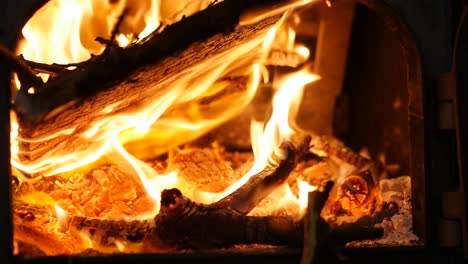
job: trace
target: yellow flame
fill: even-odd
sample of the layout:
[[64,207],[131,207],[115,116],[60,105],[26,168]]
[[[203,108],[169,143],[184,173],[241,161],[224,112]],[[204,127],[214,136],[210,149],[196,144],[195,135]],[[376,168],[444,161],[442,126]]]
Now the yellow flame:
[[[106,157],[140,179],[149,195],[158,202],[163,189],[177,187],[194,200],[206,203],[211,203],[226,196],[246,182],[253,175],[276,162],[271,156],[282,157],[279,146],[283,141],[289,140],[296,132],[294,121],[305,85],[318,79],[306,66],[294,73],[276,77],[271,88],[276,92],[272,102],[273,108],[269,121],[265,124],[255,121],[251,125],[251,135],[255,160],[253,167],[244,177],[221,193],[211,193],[195,190],[176,175],[175,171],[161,175],[136,156],[146,151],[152,155],[160,154],[170,148],[193,140],[236,115],[245,108],[254,96],[261,81],[268,82],[272,79],[263,65],[272,49],[296,53],[305,61],[311,52],[304,46],[295,43],[296,32],[286,22],[289,12],[265,35],[257,37],[188,68],[149,88],[146,103],[132,109],[115,114],[113,110],[123,102],[117,102],[101,110],[104,116],[79,133],[72,146],[67,142],[59,143],[44,155],[32,161],[21,160],[20,156],[34,153],[22,153],[19,147],[21,143],[38,143],[57,138],[62,135],[73,135],[77,129],[72,126],[42,138],[27,139],[18,137],[18,127],[16,119],[12,116],[12,165],[29,174],[42,174],[46,176],[70,171],[94,162],[102,157]],[[113,4],[109,1],[79,0],[56,0],[48,3],[30,20],[23,30],[25,41],[21,43],[19,50],[27,59],[47,63],[71,63],[88,59],[91,53],[101,53],[104,47],[93,40],[98,36],[109,36],[117,18],[129,6],[129,12],[116,39],[121,47],[145,38],[159,25],[159,20],[173,22],[183,18],[182,14],[191,13],[206,7],[211,1],[191,1],[185,1],[183,7],[175,7],[165,16],[160,14],[169,2],[126,0]],[[233,73],[248,77],[248,84],[245,91],[214,103],[207,110],[197,100],[226,87],[220,79]],[[312,187],[299,183],[300,190],[299,199],[293,195],[288,185],[284,184],[270,195],[281,205],[305,208],[302,198]],[[281,6],[279,13],[312,1],[295,1],[288,7]],[[94,246],[88,238],[83,238],[88,246]],[[159,203],[155,203],[154,214],[158,211]],[[62,214],[61,208],[56,206],[57,214]],[[54,49],[49,46],[62,47]]]
[[259,8],[254,9],[241,15],[239,23],[241,25],[246,25],[256,23],[264,19],[272,16],[281,14],[294,8],[306,5],[317,1],[315,0],[295,0],[291,1],[286,1],[277,5],[273,9],[271,6],[267,6]]
[[[259,37],[244,44],[235,47],[211,58],[197,65],[180,72],[149,89],[147,95],[142,95],[150,98],[149,103],[131,111],[119,114],[111,114],[92,124],[80,134],[80,138],[75,140],[72,146],[65,142],[59,144],[42,156],[31,162],[22,160],[16,155],[12,156],[12,165],[30,174],[41,173],[50,175],[66,172],[96,161],[109,150],[114,140],[119,139],[123,143],[142,139],[147,148],[151,147],[150,151],[163,150],[193,140],[209,130],[237,114],[248,104],[255,94],[260,76],[258,66],[248,66],[252,62],[260,59],[263,53],[260,47],[263,38]],[[205,108],[195,100],[210,92],[219,78],[225,74],[243,68],[245,73],[251,75],[249,84],[244,92]],[[72,134],[76,129],[72,126],[47,137],[30,139],[17,138],[17,132],[11,136],[22,142],[42,142],[59,136]],[[244,59],[234,60],[236,56],[242,56]],[[187,109],[194,110],[187,113]],[[20,145],[17,141],[14,145]]]
[[[306,70],[302,70],[292,74],[279,81],[278,85],[279,89],[275,94],[273,100],[273,111],[271,117],[265,126],[259,122],[253,121],[251,125],[251,138],[255,161],[250,171],[237,182],[229,187],[221,196],[224,196],[231,193],[247,182],[252,176],[258,173],[268,166],[276,161],[271,159],[274,153],[277,156],[283,156],[278,147],[284,141],[289,140],[297,132],[290,123],[293,116],[294,118],[301,99],[304,86],[309,83],[318,80],[318,76],[314,74],[310,73]],[[288,200],[297,200],[296,196],[290,195]],[[296,201],[290,201],[293,203],[299,203]],[[287,189],[290,186],[286,185]],[[276,194],[272,193],[273,197]]]
[[317,190],[317,186],[313,186],[308,183],[305,181],[298,179],[297,178],[297,182],[299,190],[299,201],[301,209],[301,210],[305,210],[307,208],[308,204],[308,196],[309,192],[311,192]]
[[[116,38],[118,45],[124,47],[133,42],[137,42],[144,39],[160,26],[162,20],[167,25],[177,22],[185,16],[191,15],[205,8],[215,0],[195,1],[191,0],[179,1],[143,0],[104,1],[100,0],[54,0],[47,3],[35,13],[23,28],[22,32],[24,39],[18,44],[18,54],[23,54],[26,59],[46,63],[59,63],[64,64],[83,61],[89,59],[92,54],[99,54],[105,49],[104,45],[95,41],[96,37],[109,38],[118,18],[127,10]],[[178,5],[170,4],[177,1]]]
[[[254,163],[250,171],[238,181],[234,184],[228,187],[219,197],[220,198],[231,193],[247,182],[251,177],[277,161],[271,159],[273,156],[282,157],[279,147],[283,141],[291,140],[291,138],[296,132],[296,126],[293,122],[298,110],[299,104],[302,98],[303,90],[306,85],[319,79],[319,76],[312,74],[308,68],[304,68],[296,72],[282,76],[272,83],[273,88],[276,92],[273,98],[272,104],[273,108],[271,116],[266,124],[256,121],[252,121],[251,126],[251,137],[252,147],[255,159]],[[281,20],[280,24],[270,30],[267,35],[263,44],[264,49],[270,49],[274,47],[283,50],[300,50],[304,55],[308,55],[310,51],[305,51],[306,47],[302,46],[296,46],[295,41],[296,34],[292,28],[283,24],[286,20],[289,14],[286,14]],[[284,202],[298,204],[300,203],[297,198],[293,195],[287,184],[282,186],[287,189],[283,194],[277,190],[269,196]],[[283,195],[287,193],[292,195]]]

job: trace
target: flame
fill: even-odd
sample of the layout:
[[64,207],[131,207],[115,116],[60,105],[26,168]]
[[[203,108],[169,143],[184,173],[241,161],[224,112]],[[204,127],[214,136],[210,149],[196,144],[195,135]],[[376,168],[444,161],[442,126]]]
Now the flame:
[[[264,35],[250,40],[184,70],[148,89],[147,103],[116,114],[112,110],[123,102],[117,102],[101,110],[104,116],[79,133],[72,146],[65,142],[59,143],[50,151],[33,161],[20,160],[20,156],[28,153],[20,152],[20,143],[40,143],[66,135],[75,135],[76,127],[71,126],[42,138],[27,139],[19,137],[16,117],[12,113],[12,130],[11,134],[12,164],[20,173],[48,176],[72,171],[105,157],[142,182],[148,194],[157,202],[150,214],[158,213],[161,190],[177,187],[196,202],[211,203],[228,195],[245,183],[253,175],[276,162],[272,157],[284,157],[278,146],[284,141],[290,140],[299,129],[294,122],[305,86],[309,83],[316,81],[319,77],[311,72],[310,66],[305,63],[310,54],[309,48],[295,42],[296,34],[290,18],[292,13],[286,10],[312,2],[306,1],[295,1],[290,5],[275,9],[276,14],[286,12],[277,24]],[[160,20],[165,25],[178,21],[185,15],[197,12],[215,1],[184,1],[180,2],[151,0],[104,1],[84,0],[54,0],[43,6],[23,29],[24,40],[19,45],[18,53],[23,54],[26,59],[46,63],[74,63],[89,59],[91,54],[100,54],[106,47],[93,40],[97,37],[109,37],[117,20],[124,10],[129,10],[116,37],[117,43],[123,47],[142,41],[160,25]],[[197,190],[178,177],[176,172],[159,174],[139,158],[147,156],[153,157],[179,145],[193,140],[240,113],[253,98],[261,82],[269,84],[274,91],[271,116],[267,123],[251,121],[251,138],[255,162],[249,172],[223,192],[211,193]],[[268,60],[272,50],[278,50],[298,55],[303,66],[294,73],[271,77],[263,64]],[[307,193],[315,188],[298,180],[299,196],[294,195],[286,182],[270,195],[276,205],[297,208],[299,215],[307,205]],[[222,78],[246,76],[247,84],[245,90],[217,101],[206,110],[198,101],[229,86]],[[59,206],[55,206],[59,223],[67,223],[67,213]],[[81,232],[76,235],[89,247],[95,246],[89,236]],[[122,251],[126,245],[117,243]],[[32,180],[23,175],[21,180]],[[254,19],[251,15],[245,22]]]
[[299,190],[299,201],[301,209],[301,210],[305,210],[307,208],[308,204],[308,193],[317,190],[317,186],[313,186],[308,183],[305,181],[298,179],[297,178],[297,182]]
[[196,1],[190,0],[178,1],[140,0],[105,1],[97,0],[54,0],[47,3],[37,11],[22,29],[23,40],[18,43],[18,54],[22,54],[26,59],[49,64],[53,63],[66,64],[79,62],[89,59],[92,54],[99,54],[105,49],[104,45],[95,41],[96,37],[109,38],[119,17],[127,10],[117,34],[116,40],[120,47],[124,47],[132,43],[142,41],[161,25],[161,20],[166,26],[206,8],[215,0]]
[[58,224],[58,230],[61,232],[65,232],[68,230],[69,220],[69,214],[66,210],[62,209],[59,205],[54,205],[55,213],[57,218]]
[[[276,91],[272,101],[273,108],[271,116],[265,126],[262,122],[252,121],[251,126],[251,140],[255,161],[251,169],[248,173],[219,196],[221,198],[231,193],[247,182],[252,176],[258,173],[271,164],[277,162],[271,158],[274,156],[283,156],[279,148],[280,144],[284,141],[291,140],[293,135],[297,132],[297,126],[293,121],[297,113],[305,85],[319,79],[319,76],[315,75],[306,67],[291,74],[280,76],[279,80],[272,83],[272,88]],[[267,35],[263,44],[263,48],[270,49],[274,46],[283,50],[297,50],[297,47],[304,54],[310,54],[304,51],[304,46],[295,46],[295,33],[293,29],[282,24],[289,14],[286,14],[278,26],[270,30]],[[299,205],[302,213],[307,206],[293,195],[284,195],[292,193],[288,185],[284,184],[281,188],[284,192],[278,191],[273,192],[270,196],[277,200],[287,203]],[[307,196],[307,192],[313,188],[309,188],[301,188],[299,197]]]

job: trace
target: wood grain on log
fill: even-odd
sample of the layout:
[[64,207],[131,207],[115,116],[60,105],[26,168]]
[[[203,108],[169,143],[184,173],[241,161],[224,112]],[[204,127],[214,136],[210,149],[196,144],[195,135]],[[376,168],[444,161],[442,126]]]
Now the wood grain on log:
[[[168,93],[170,79],[182,71],[187,70],[201,63],[210,57],[226,52],[250,40],[263,35],[279,18],[273,17],[262,21],[256,24],[240,27],[228,34],[217,34],[207,40],[193,44],[181,52],[165,58],[155,63],[140,68],[112,86],[95,93],[79,103],[64,105],[60,108],[54,108],[53,113],[39,123],[32,123],[20,118],[20,136],[27,139],[34,139],[41,138],[73,127],[73,133],[65,135],[61,135],[46,141],[36,143],[28,142],[22,142],[20,147],[24,152],[24,159],[34,160],[40,157],[45,153],[53,149],[59,145],[65,148],[74,146],[74,142],[78,141],[78,135],[89,128],[95,121],[104,119],[119,113],[130,113],[146,103],[159,99]],[[33,100],[34,104],[47,103],[54,100],[53,98],[40,100],[38,98]],[[68,78],[64,74],[57,78]],[[106,107],[111,107],[111,111],[105,111]],[[61,94],[55,94],[60,98]],[[235,85],[239,85],[238,80]]]

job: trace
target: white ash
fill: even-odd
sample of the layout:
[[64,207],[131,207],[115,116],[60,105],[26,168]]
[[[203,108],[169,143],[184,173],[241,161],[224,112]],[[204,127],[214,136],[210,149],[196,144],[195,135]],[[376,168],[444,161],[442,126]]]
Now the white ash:
[[382,238],[348,242],[345,247],[371,247],[394,246],[412,246],[421,244],[420,240],[413,232],[412,204],[411,199],[411,178],[408,176],[402,176],[397,178],[381,180],[380,183],[380,196],[383,202],[396,202],[399,207],[399,211],[393,216],[384,220],[383,222],[379,224],[384,229],[384,234]]

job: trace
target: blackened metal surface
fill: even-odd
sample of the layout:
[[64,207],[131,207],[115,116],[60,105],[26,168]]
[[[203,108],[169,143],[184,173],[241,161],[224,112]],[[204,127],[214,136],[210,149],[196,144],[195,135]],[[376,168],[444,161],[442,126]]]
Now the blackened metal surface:
[[[10,73],[6,66],[0,62],[0,220],[0,260],[4,263],[8,263],[12,262],[13,246],[13,230],[11,213],[10,170],[10,117],[9,113],[10,109],[10,85]],[[43,5],[46,1],[22,0],[23,1],[7,0],[0,1],[0,43],[13,51],[18,35],[22,26],[33,13],[38,8]]]
[[458,126],[457,136],[458,146],[459,176],[459,190],[462,194],[463,200],[463,210],[462,221],[463,229],[464,251],[465,259],[468,259],[468,218],[467,213],[468,197],[467,193],[468,187],[468,122],[467,124],[468,116],[468,89],[467,91],[468,83],[468,5],[464,10],[462,19],[459,27],[455,51],[455,66],[457,77],[457,99],[456,106]]
[[10,204],[11,197],[10,194],[10,142],[9,138],[10,128],[9,114],[10,102],[9,78],[10,74],[2,64],[0,67],[0,142],[0,217],[1,221],[0,228],[0,233],[1,237],[0,242],[0,260],[8,260],[12,253],[12,228]]
[[167,254],[151,254],[99,256],[95,257],[48,257],[29,259],[16,258],[14,263],[41,264],[51,264],[60,263],[75,264],[84,263],[88,264],[123,263],[137,263],[141,264],[150,263],[208,263],[240,263],[244,262],[249,263],[267,263],[271,264],[282,263],[299,263],[301,254],[301,249],[280,248],[270,248],[268,249],[226,249],[203,251],[189,251]]
[[[205,263],[209,264],[214,263],[267,263],[271,264],[288,263],[300,263],[301,249],[259,249],[243,250],[238,249],[234,250],[228,250],[198,251],[199,252],[188,251],[184,253],[164,254],[114,255],[111,257],[107,256],[93,257],[49,257],[30,259],[24,259],[16,258],[13,263],[22,264],[57,264],[61,263],[76,264],[133,263],[149,264],[160,263]],[[445,249],[438,251],[432,251],[422,247],[417,248],[399,247],[393,248],[367,248],[357,249],[353,248],[338,250],[331,249],[318,252],[317,264],[331,264],[335,263],[346,264],[391,264],[440,263],[449,264],[462,263],[462,251],[454,249]]]
[[342,94],[340,99],[348,104],[348,130],[338,136],[356,150],[365,146],[376,159],[381,153],[385,154],[387,164],[397,164],[401,166],[400,175],[410,175],[412,182],[412,194],[414,229],[416,234],[424,241],[427,232],[426,217],[426,176],[424,168],[425,142],[421,62],[419,52],[409,28],[394,10],[380,1],[362,0],[357,3],[356,12],[348,57],[347,74]]

